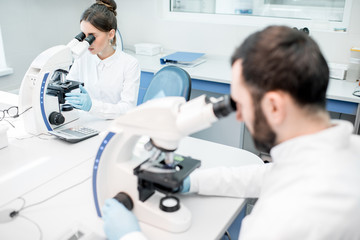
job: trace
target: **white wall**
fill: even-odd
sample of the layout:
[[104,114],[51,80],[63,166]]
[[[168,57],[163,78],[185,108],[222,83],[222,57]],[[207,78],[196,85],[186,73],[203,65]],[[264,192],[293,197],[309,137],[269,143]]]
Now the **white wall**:
[[[14,74],[0,78],[0,90],[10,91],[18,89],[26,70],[37,55],[46,49],[55,45],[65,44],[75,35],[79,32],[79,19],[82,12],[96,0],[64,0],[60,1],[46,0],[17,0],[15,1],[0,1],[0,17],[7,64],[14,69]],[[165,20],[162,16],[162,1],[168,0],[116,0],[118,7],[118,19],[119,27],[123,36],[125,45],[131,46],[135,43],[142,42],[152,42],[161,43],[164,48],[178,50],[203,52],[210,54],[230,56],[235,48],[251,33],[259,29],[253,27],[222,24],[215,24],[195,22],[173,21]],[[338,33],[312,32],[312,36],[318,41],[327,59],[332,62],[347,63],[350,47],[360,45],[360,0],[353,0],[352,14],[348,33]]]
[[10,1],[0,0],[0,20],[7,63],[9,67],[13,68],[14,73],[11,75],[0,77],[0,90],[11,91],[19,88],[23,77],[28,68],[35,57],[48,48],[57,45],[67,44],[80,30],[79,20],[83,11],[92,4],[96,0],[63,0],[59,1],[47,0],[22,0]]
[[[141,42],[150,42],[161,43],[164,48],[178,50],[204,52],[210,54],[231,56],[234,49],[251,33],[261,28],[226,24],[216,24],[195,22],[173,21],[167,20],[162,17],[162,1],[169,1],[167,0],[137,0],[133,1],[127,0],[117,0],[118,8],[118,19],[119,27],[124,39],[125,47]],[[319,44],[325,56],[330,62],[347,63],[350,53],[350,48],[354,46],[360,46],[360,0],[353,0],[352,12],[351,16],[350,25],[347,33],[310,32],[311,34]]]

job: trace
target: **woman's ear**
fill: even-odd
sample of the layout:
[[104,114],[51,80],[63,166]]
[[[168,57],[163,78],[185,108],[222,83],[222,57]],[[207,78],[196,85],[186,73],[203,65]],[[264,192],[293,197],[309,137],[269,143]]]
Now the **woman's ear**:
[[115,29],[111,29],[109,32],[109,35],[108,35],[110,39],[114,39],[116,31],[115,33]]
[[284,121],[286,116],[286,94],[280,91],[270,91],[265,94],[261,102],[261,106],[264,114],[270,126],[274,128],[277,126],[281,125]]

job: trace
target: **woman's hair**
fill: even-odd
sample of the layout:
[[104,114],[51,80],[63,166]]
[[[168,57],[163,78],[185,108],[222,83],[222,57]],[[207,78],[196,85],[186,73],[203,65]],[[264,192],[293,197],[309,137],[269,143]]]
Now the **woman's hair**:
[[[108,32],[114,29],[116,33],[117,27],[116,10],[117,6],[114,0],[96,0],[96,3],[92,4],[89,8],[85,10],[81,17],[80,22],[85,21],[91,23],[94,27],[103,32]],[[113,41],[112,42],[113,47],[116,43],[116,34]]]
[[284,26],[271,26],[249,36],[238,49],[237,48],[232,57],[232,65],[237,59],[242,59],[242,75],[245,82],[252,90],[252,94],[255,102],[261,100],[265,93],[269,91],[280,90],[289,93],[299,105],[311,109],[325,109],[326,101],[326,94],[329,78],[329,69],[327,63],[315,41],[304,33]]

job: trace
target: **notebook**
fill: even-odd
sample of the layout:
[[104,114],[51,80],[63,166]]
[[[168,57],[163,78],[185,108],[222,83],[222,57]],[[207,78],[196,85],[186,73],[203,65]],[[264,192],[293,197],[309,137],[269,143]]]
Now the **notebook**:
[[193,67],[197,65],[206,61],[206,59],[202,56],[206,55],[204,53],[184,52],[175,52],[175,53],[168,55],[159,59],[161,64],[175,65],[187,67]]

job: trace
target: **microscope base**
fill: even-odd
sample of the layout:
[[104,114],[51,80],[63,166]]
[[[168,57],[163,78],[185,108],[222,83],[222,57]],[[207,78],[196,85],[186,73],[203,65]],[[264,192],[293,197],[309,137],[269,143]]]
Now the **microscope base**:
[[166,212],[160,209],[159,206],[161,199],[166,196],[157,192],[144,202],[137,200],[135,206],[134,212],[140,222],[142,222],[151,225],[169,232],[183,232],[189,229],[191,225],[192,214],[191,214],[190,210],[180,203],[180,209],[174,212]]

